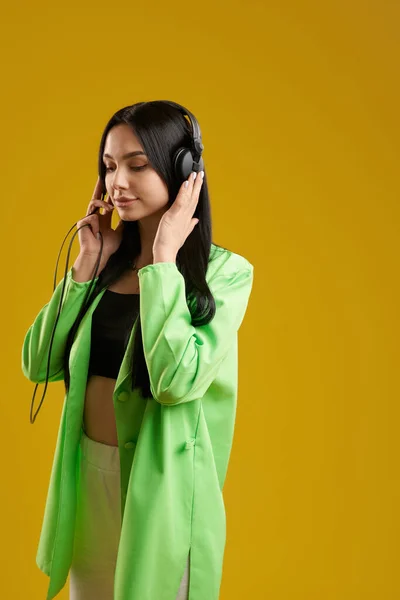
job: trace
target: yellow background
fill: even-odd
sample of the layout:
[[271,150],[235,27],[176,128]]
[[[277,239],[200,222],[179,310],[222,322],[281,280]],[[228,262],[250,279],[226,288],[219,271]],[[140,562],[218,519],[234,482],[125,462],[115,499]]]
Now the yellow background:
[[[27,329],[52,292],[55,261],[67,230],[84,215],[97,177],[97,155],[101,133],[109,117],[120,107],[142,100],[171,99],[194,111],[201,125],[213,213],[214,241],[248,258],[255,267],[253,294],[240,333],[239,399],[234,445],[224,493],[228,531],[220,600],[395,600],[400,597],[399,560],[399,387],[398,383],[399,297],[399,3],[387,0],[356,1],[228,2],[104,2],[9,2],[2,11],[1,38],[1,155],[2,338],[1,351],[1,599],[45,599],[48,581],[34,563],[63,398],[63,382],[51,384],[34,426],[28,420],[33,387],[21,372],[21,346]],[[57,277],[61,279],[67,255],[64,251]],[[70,265],[80,250],[76,237]],[[36,408],[45,386],[38,387]],[[68,599],[67,585],[58,598]]]

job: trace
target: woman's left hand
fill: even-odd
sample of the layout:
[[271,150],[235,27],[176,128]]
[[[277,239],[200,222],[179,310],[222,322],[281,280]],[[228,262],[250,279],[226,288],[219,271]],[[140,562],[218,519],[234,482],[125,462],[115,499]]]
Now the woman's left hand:
[[160,221],[153,245],[153,256],[157,254],[171,258],[171,260],[175,260],[178,251],[199,221],[199,219],[193,217],[198,201],[203,179],[198,172],[195,181],[193,171],[188,178],[188,186],[186,187],[184,182],[174,202],[171,206],[163,215]]

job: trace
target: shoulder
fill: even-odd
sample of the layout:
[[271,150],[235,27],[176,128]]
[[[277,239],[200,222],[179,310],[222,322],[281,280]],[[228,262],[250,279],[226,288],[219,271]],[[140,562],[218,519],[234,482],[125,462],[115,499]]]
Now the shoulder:
[[248,271],[252,274],[254,268],[251,262],[243,256],[225,248],[212,243],[211,247],[207,273],[207,280],[210,280],[220,276],[224,276],[228,278],[237,274]]

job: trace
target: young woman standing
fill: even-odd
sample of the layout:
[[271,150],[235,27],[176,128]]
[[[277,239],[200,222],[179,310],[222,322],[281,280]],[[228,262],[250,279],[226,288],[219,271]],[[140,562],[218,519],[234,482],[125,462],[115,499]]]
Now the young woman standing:
[[[237,333],[246,311],[253,280],[253,266],[247,259],[213,243],[210,204],[205,172],[191,173],[184,182],[179,180],[175,158],[178,148],[193,148],[192,130],[179,109],[163,100],[132,105],[119,110],[109,121],[102,136],[99,155],[99,177],[85,218],[77,223],[79,231],[80,253],[66,278],[66,291],[51,353],[49,382],[64,379],[66,391],[37,557],[38,567],[50,577],[47,600],[57,595],[70,573],[70,600],[218,600],[226,533],[225,511],[222,493],[233,439],[237,394]],[[25,375],[35,383],[45,382],[49,340],[60,299],[61,282],[26,334],[21,362]],[[84,303],[102,243],[102,255],[89,302]],[[114,231],[110,220],[116,209],[120,220]]]

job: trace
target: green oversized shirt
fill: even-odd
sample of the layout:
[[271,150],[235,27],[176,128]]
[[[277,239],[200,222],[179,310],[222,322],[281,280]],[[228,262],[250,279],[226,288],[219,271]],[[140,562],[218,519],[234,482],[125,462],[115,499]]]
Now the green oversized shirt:
[[[216,304],[216,314],[211,322],[203,326],[193,327],[185,295],[185,280],[174,262],[150,264],[139,270],[141,326],[144,352],[153,398],[143,399],[138,389],[131,390],[131,369],[135,321],[118,375],[113,396],[120,456],[122,525],[115,575],[115,600],[175,600],[190,550],[189,600],[218,600],[226,536],[226,517],[222,492],[232,445],[237,402],[238,360],[237,334],[245,314],[253,282],[253,265],[242,256],[212,245],[206,278]],[[72,559],[76,508],[77,465],[79,465],[84,403],[90,354],[92,316],[105,290],[95,298],[80,324],[70,354],[70,389],[64,400],[36,560],[38,567],[50,577],[47,600],[54,598],[66,583]],[[23,375],[35,383],[45,383],[50,338],[57,314],[63,281],[57,286],[49,302],[42,308],[25,336],[22,352]],[[72,279],[72,267],[67,274],[65,295],[52,347],[49,382],[63,379],[63,356],[68,333],[77,316],[90,282],[77,282]]]

